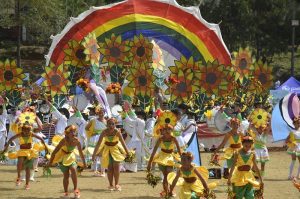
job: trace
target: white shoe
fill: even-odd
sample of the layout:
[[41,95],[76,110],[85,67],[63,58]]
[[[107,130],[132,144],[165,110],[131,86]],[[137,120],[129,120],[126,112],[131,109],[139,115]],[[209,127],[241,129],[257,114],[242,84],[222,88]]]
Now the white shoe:
[[36,180],[32,177],[30,177],[30,181],[34,182]]

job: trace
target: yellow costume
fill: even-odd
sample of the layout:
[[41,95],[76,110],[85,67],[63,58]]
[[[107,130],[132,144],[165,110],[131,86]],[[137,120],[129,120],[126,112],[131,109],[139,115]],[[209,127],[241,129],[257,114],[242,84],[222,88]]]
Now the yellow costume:
[[300,131],[296,130],[298,131],[290,132],[289,137],[288,144],[287,142],[288,147],[287,152],[289,154],[295,154],[296,156],[300,156]]
[[72,166],[76,166],[76,155],[75,151],[78,151],[74,148],[77,146],[69,146],[65,145],[60,148],[60,149],[55,155],[54,160],[53,158],[53,163],[59,163],[59,166],[62,172],[65,172],[68,168],[68,167]]
[[21,146],[23,145],[27,145],[31,144],[31,148],[29,149],[19,149],[18,151],[7,154],[10,159],[15,159],[19,157],[24,157],[28,159],[29,160],[33,159],[38,157],[38,151],[40,150],[36,150],[36,146],[34,149],[32,146],[32,133],[29,134],[31,135],[24,137],[26,136],[23,136],[19,137],[19,145]]
[[104,137],[102,142],[98,151],[100,151],[100,155],[102,155],[101,159],[101,163],[103,168],[108,168],[110,162],[113,161],[120,162],[124,160],[125,158],[124,153],[125,155],[125,152],[122,145],[121,144],[117,135],[113,135],[115,136],[106,136]]
[[154,157],[153,162],[155,162],[159,164],[159,166],[168,166],[173,167],[175,164],[175,160],[179,161],[180,160],[179,156],[178,158],[174,152],[175,147],[175,143],[172,141],[161,141],[160,146],[159,144],[160,149],[161,149],[159,153]]
[[224,149],[224,153],[223,158],[226,159],[227,159],[227,165],[229,169],[232,166],[233,154],[237,151],[242,148],[242,135],[240,134],[236,134],[231,136],[230,135],[229,142],[229,147]]
[[[248,184],[249,183],[256,187],[259,187],[259,182],[256,181],[252,171],[254,152],[252,152],[249,154],[241,154],[241,152],[238,152],[236,165],[233,172],[232,176],[231,181],[234,185],[235,186],[243,186]],[[242,167],[246,167],[248,169],[241,171]]]
[[[194,166],[190,171],[183,171],[180,167],[180,176],[176,184],[176,186],[180,186],[181,187],[180,191],[179,196],[180,199],[188,199],[201,196],[203,193],[204,189],[203,185],[199,179],[195,172],[195,168],[198,171],[206,182],[208,181],[209,174],[207,169],[203,166],[197,167]],[[172,172],[168,174],[168,184],[172,184],[176,176],[176,172]],[[207,185],[209,189],[213,189],[218,185],[215,183],[211,183]],[[195,195],[192,195],[194,191]]]

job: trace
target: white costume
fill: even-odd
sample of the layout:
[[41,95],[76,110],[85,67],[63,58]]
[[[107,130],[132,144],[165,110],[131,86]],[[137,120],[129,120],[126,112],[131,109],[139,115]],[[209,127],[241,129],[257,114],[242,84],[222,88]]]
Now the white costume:
[[186,126],[187,129],[183,132],[182,131],[182,135],[184,139],[185,143],[188,143],[190,139],[194,132],[197,132],[197,125],[195,120],[193,119],[187,119]]
[[80,142],[82,147],[86,146],[86,140],[87,140],[85,132],[85,127],[87,122],[84,119],[79,111],[78,111],[70,117],[67,123],[67,126],[71,125],[75,125],[77,127],[78,133],[78,138]]
[[102,106],[104,108],[106,115],[106,116],[111,117],[112,115],[109,104],[107,98],[105,90],[101,88],[102,87],[96,85],[96,84],[91,82],[90,85],[90,87],[94,93],[97,100]]
[[155,146],[153,145],[155,141],[153,139],[153,132],[156,120],[154,117],[152,117],[146,120],[145,129],[145,142],[147,146],[147,147],[152,149]]
[[7,110],[6,109],[5,105],[3,105],[3,112],[1,116],[0,114],[0,151],[4,150],[5,143],[7,135],[6,122],[8,118]]
[[67,127],[67,120],[66,116],[61,113],[52,105],[52,113],[54,117],[58,120],[55,127],[55,134],[64,135],[65,128]]

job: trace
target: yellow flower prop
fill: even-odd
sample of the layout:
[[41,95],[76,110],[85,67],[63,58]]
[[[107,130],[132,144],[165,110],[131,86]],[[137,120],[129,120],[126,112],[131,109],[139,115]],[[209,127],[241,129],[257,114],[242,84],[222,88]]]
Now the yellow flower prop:
[[272,68],[265,64],[260,60],[259,61],[255,63],[253,74],[253,77],[259,81],[260,81],[261,84],[263,89],[265,90],[269,90],[273,83]]
[[100,54],[99,50],[99,45],[98,45],[95,33],[89,33],[84,39],[83,43],[82,44],[85,48],[84,52],[86,55],[86,61],[90,61],[91,65],[94,65],[99,66]]
[[209,120],[211,120],[213,114],[212,110],[206,110],[208,111],[204,112],[205,117]]
[[131,43],[131,47],[130,51],[132,55],[132,59],[134,65],[136,63],[142,64],[140,63],[151,63],[152,61],[152,57],[153,53],[152,48],[153,50],[153,44],[146,38],[141,34],[138,36],[134,36],[134,40]]
[[177,118],[175,114],[172,112],[168,110],[164,111],[159,115],[157,124],[160,126],[166,126],[164,125],[169,124],[173,126],[173,127],[175,126],[177,122]]
[[79,42],[75,40],[70,40],[68,43],[68,47],[65,49],[64,50],[65,55],[64,62],[65,65],[69,65],[77,67],[90,67],[89,62],[86,61],[86,54],[84,54],[84,52],[85,48]]
[[226,81],[226,77],[224,71],[224,66],[219,64],[217,60],[213,61],[215,62],[210,62],[210,61],[204,66],[202,66],[199,72],[196,72],[196,77],[199,79],[200,83],[201,92],[206,93],[208,97],[209,96],[213,95],[213,94],[217,96],[222,96],[228,92],[227,88],[228,82]]
[[244,78],[248,78],[250,74],[253,69],[253,65],[254,61],[252,58],[252,55],[248,47],[244,49],[240,48],[238,52],[234,52],[234,59],[232,60],[232,64],[235,70],[235,80],[240,80],[240,82],[242,82]]
[[257,108],[258,109],[253,110],[249,117],[250,122],[257,128],[259,128],[259,127],[267,125],[267,123],[269,119],[268,114],[268,112],[263,109]]
[[35,123],[36,116],[33,112],[29,112],[27,111],[25,112],[20,114],[19,119],[20,123],[22,124],[27,123],[31,124]]
[[17,87],[17,85],[22,85],[24,77],[26,76],[22,73],[24,71],[20,68],[18,68],[15,61],[9,61],[8,59],[4,62],[0,62],[0,91],[7,90],[5,91],[9,91]]
[[261,95],[262,93],[265,89],[265,87],[264,89],[260,81],[254,78],[250,78],[249,81],[248,85],[247,86],[247,90],[250,95],[250,93],[254,94]]
[[129,42],[125,41],[122,41],[121,35],[117,36],[114,35],[116,34],[112,34],[110,38],[105,38],[105,42],[104,43],[100,43],[100,52],[103,56],[104,54],[103,62],[108,62],[108,65],[111,67],[115,65],[119,66],[123,66],[125,64],[129,62],[129,57],[128,59],[129,53],[127,53],[130,49]]
[[137,95],[139,94],[143,96],[151,96],[153,93],[155,86],[154,82],[156,77],[153,74],[153,69],[150,68],[143,63],[139,64],[141,65],[136,65],[136,67],[131,67],[129,70],[129,76],[128,74],[127,79],[129,82],[128,87],[135,88],[135,92]]
[[175,66],[170,66],[169,68],[171,72],[170,76],[171,80],[172,78],[177,80],[177,84],[170,84],[168,89],[167,89],[165,94],[170,95],[171,95],[171,101],[175,101],[179,103],[183,102],[187,102],[192,96],[193,92],[199,91],[199,83],[196,83],[195,75],[195,71],[199,68],[199,63],[194,61],[191,57],[188,61],[183,55],[180,60],[181,61],[173,61],[175,62]]
[[51,93],[51,96],[53,96],[57,94],[68,94],[67,87],[71,85],[70,81],[68,79],[70,73],[65,70],[63,64],[60,65],[56,67],[52,62],[50,65],[50,67],[45,67],[45,74],[44,72],[41,76],[46,80],[42,83],[42,86],[47,87]]

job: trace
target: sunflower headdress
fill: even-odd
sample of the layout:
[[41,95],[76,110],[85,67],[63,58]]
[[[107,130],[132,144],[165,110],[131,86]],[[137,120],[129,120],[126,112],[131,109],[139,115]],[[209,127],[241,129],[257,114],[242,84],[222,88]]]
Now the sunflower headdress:
[[268,112],[263,109],[259,108],[256,109],[250,114],[249,119],[251,123],[256,127],[254,128],[258,128],[262,126],[266,126],[269,119],[268,114]]
[[19,120],[21,124],[26,124],[24,123],[28,124],[32,124],[35,123],[36,115],[32,112],[26,111],[22,113],[21,113],[19,117]]
[[168,110],[160,112],[158,118],[157,117],[157,122],[154,128],[154,136],[156,137],[160,136],[160,130],[166,126],[169,125],[174,127],[176,125],[177,121],[176,115],[172,112]]

